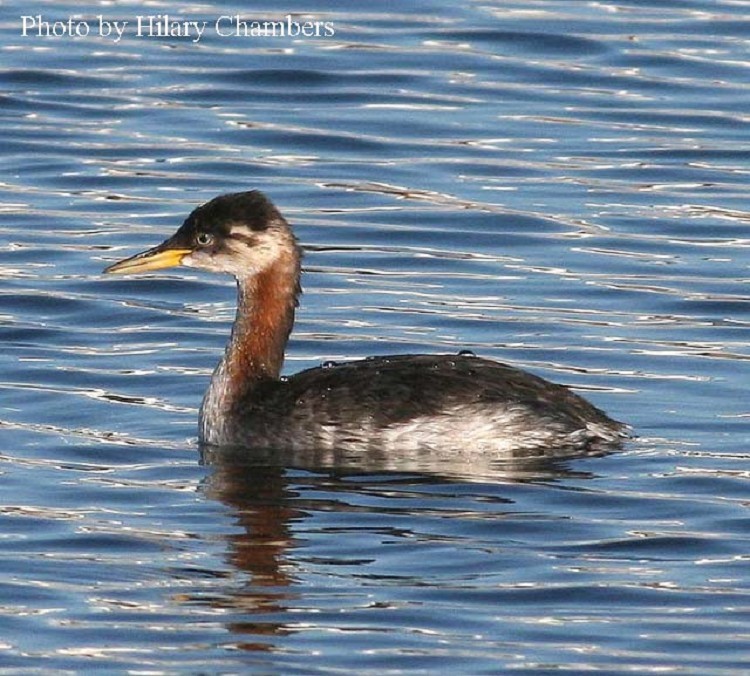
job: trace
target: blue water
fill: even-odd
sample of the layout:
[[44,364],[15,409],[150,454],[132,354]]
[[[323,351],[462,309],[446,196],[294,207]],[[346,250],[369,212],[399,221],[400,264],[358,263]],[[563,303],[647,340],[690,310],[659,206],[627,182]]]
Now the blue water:
[[[0,413],[0,673],[426,673],[619,673],[739,674],[750,664],[747,359],[750,136],[748,118],[750,20],[747,2],[656,0],[586,3],[561,0],[373,3],[320,1],[235,7],[219,3],[79,4],[5,2],[0,20],[0,266],[1,380]],[[162,241],[195,206],[221,192],[261,188],[280,206],[306,247],[303,303],[288,352],[286,371],[375,353],[476,351],[571,385],[639,435],[620,454],[533,466],[453,458],[387,457],[349,458],[328,466],[296,458],[201,457],[195,440],[197,408],[234,316],[232,281],[184,269],[136,278],[104,278],[104,265]],[[239,12],[250,20],[331,21],[335,35],[318,37],[221,37],[211,27],[219,16]],[[136,14],[209,21],[203,38],[137,36],[133,29]],[[92,27],[87,37],[22,34],[21,15],[37,16],[51,23],[72,17]],[[96,35],[98,17],[131,23],[120,41]]]

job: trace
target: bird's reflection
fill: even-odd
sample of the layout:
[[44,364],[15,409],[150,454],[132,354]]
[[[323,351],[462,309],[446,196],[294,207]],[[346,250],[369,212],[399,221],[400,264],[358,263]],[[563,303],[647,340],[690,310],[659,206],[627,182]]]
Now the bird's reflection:
[[293,580],[287,555],[294,547],[291,525],[306,515],[293,505],[297,494],[291,487],[282,468],[277,466],[249,465],[228,459],[223,460],[215,454],[204,454],[203,460],[211,464],[211,471],[203,485],[203,491],[209,497],[220,501],[230,507],[239,527],[238,532],[227,535],[227,559],[236,570],[246,576],[247,583],[225,595],[209,599],[212,606],[231,611],[230,615],[237,618],[239,613],[242,619],[227,624],[227,628],[241,639],[237,645],[245,650],[264,651],[273,650],[273,641],[267,637],[279,637],[289,632],[284,622],[269,619],[286,611],[294,601]]
[[[304,558],[305,539],[294,538],[295,524],[307,518],[317,508],[309,496],[325,489],[326,509],[345,509],[353,493],[372,491],[374,487],[407,493],[418,484],[423,491],[426,486],[453,483],[554,482],[570,478],[590,478],[591,474],[571,470],[564,464],[546,457],[518,457],[500,462],[480,462],[474,457],[470,463],[460,458],[418,457],[379,457],[375,454],[331,454],[291,452],[284,454],[245,449],[206,447],[201,449],[202,462],[211,468],[203,486],[204,494],[231,507],[241,531],[227,536],[228,545],[227,558],[247,581],[242,587],[211,601],[235,618],[226,627],[238,637],[237,645],[245,650],[260,651],[275,650],[275,640],[295,630],[289,611],[300,605],[303,592],[296,589],[299,562]],[[495,487],[492,494],[498,502],[512,503]],[[341,502],[331,501],[331,494],[342,494]],[[383,514],[385,525],[389,516]]]

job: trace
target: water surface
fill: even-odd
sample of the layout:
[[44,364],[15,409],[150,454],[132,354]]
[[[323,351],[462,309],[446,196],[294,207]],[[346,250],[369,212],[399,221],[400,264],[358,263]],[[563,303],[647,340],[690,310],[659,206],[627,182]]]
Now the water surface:
[[[0,320],[2,324],[0,558],[0,670],[7,674],[142,671],[157,673],[519,672],[737,674],[747,669],[749,643],[747,468],[748,250],[747,2],[496,2],[338,3],[322,1],[234,8],[223,3],[79,6],[59,2],[7,3],[0,24],[2,147],[0,151]],[[322,361],[392,353],[473,350],[570,385],[635,430],[638,438],[611,456],[532,465],[456,457],[372,457],[322,464],[306,457],[251,458],[221,453],[202,458],[195,441],[197,406],[233,319],[234,296],[231,281],[185,269],[131,279],[102,277],[104,265],[162,240],[199,204],[218,193],[263,189],[286,214],[306,248],[303,298],[285,369],[290,373]],[[333,22],[335,36],[312,38],[188,38],[22,37],[20,16],[130,21],[143,12],[211,21],[239,11],[257,19],[298,18]]]

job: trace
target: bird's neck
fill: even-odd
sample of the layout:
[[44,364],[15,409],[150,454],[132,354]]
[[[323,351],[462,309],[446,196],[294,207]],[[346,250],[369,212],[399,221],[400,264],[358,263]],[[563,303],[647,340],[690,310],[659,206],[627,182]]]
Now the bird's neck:
[[260,382],[279,379],[284,357],[284,353],[293,324],[299,289],[299,257],[295,252],[287,257],[281,258],[258,273],[237,280],[238,296],[236,319],[224,355],[215,370],[201,407],[201,440],[210,443],[225,443],[227,426],[237,419],[243,408],[252,405],[252,393]]

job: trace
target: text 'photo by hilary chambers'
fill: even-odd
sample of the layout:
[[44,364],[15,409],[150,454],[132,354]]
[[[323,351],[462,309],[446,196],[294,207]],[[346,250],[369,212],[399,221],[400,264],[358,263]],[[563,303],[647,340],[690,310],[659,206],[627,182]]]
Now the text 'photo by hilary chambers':
[[336,33],[334,22],[317,20],[308,16],[287,14],[279,19],[257,19],[237,14],[226,14],[211,18],[192,19],[164,13],[160,14],[139,14],[127,19],[112,19],[100,14],[90,17],[78,16],[56,17],[40,14],[21,15],[19,25],[21,36],[27,38],[84,38],[95,37],[109,39],[117,43],[128,37],[143,38],[184,38],[196,43],[209,36],[224,38],[332,38]]

